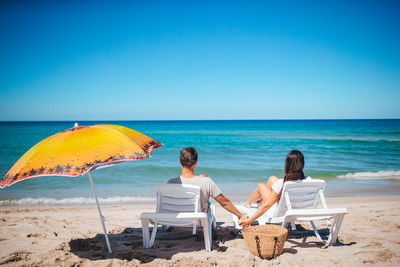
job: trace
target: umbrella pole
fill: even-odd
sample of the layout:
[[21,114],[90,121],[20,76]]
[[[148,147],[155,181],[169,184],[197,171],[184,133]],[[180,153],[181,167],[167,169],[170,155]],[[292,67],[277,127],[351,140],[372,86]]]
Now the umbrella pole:
[[108,249],[110,255],[112,252],[108,236],[104,222],[104,218],[101,212],[100,206],[98,201],[97,196],[95,191],[93,182],[91,176],[90,172],[88,172],[89,177],[91,185],[93,192],[97,205],[100,218],[100,219],[105,236],[106,242]]

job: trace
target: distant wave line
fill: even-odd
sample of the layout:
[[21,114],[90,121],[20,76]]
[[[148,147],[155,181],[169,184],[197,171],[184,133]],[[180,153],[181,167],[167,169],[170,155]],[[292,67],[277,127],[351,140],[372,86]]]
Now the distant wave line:
[[359,172],[349,173],[342,175],[338,175],[337,178],[356,179],[400,179],[400,170],[386,170],[384,171],[379,171],[371,172],[373,171],[367,172]]
[[[0,206],[14,206],[37,205],[82,205],[95,204],[95,199],[93,198],[80,197],[64,198],[59,199],[53,198],[33,198],[29,197],[28,198],[5,200],[0,200]],[[126,196],[115,196],[113,197],[99,198],[99,204],[118,204],[136,202],[152,202],[156,200],[156,198],[152,197],[132,196],[134,197]]]

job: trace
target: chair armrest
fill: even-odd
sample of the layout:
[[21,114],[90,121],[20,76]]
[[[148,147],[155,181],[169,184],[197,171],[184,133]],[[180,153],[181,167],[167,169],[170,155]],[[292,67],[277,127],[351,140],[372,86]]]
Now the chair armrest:
[[164,219],[171,220],[180,220],[203,219],[207,219],[208,217],[207,213],[203,212],[181,212],[161,213],[151,212],[141,213],[140,219],[147,219],[160,220]]
[[327,216],[339,214],[344,214],[348,213],[347,208],[334,208],[330,209],[312,209],[294,210],[290,210],[286,211],[285,216],[285,217],[290,216],[316,216]]

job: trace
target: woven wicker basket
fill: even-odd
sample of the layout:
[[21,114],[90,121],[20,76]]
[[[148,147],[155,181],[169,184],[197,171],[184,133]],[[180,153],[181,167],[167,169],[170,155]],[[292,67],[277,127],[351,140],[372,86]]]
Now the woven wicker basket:
[[252,254],[261,258],[266,259],[271,259],[276,257],[282,253],[285,241],[286,241],[288,230],[282,226],[274,225],[259,225],[255,226],[251,226],[247,228],[242,230],[242,234],[247,244],[248,248]]

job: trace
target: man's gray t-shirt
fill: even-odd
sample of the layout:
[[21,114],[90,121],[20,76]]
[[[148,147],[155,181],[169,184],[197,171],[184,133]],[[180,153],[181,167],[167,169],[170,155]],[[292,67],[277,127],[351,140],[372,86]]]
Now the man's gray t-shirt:
[[208,206],[207,201],[210,197],[215,198],[221,194],[221,190],[219,188],[212,179],[208,177],[203,177],[197,176],[190,178],[186,178],[181,176],[176,178],[171,179],[166,183],[179,184],[184,184],[195,185],[200,187],[200,193],[201,211],[203,212],[207,212]]

